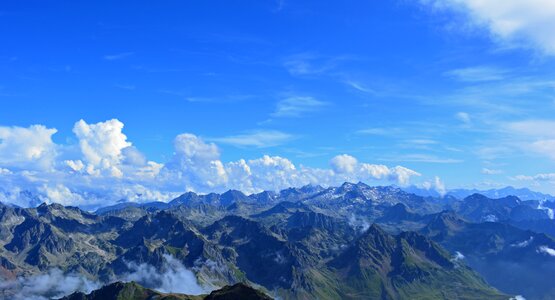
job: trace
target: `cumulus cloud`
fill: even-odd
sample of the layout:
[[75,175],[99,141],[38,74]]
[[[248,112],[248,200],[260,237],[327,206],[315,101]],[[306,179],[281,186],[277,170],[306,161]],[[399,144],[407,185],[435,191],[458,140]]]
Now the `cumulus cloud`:
[[496,40],[506,45],[514,46],[515,45],[538,49],[542,52],[551,55],[555,55],[555,32],[551,29],[555,27],[555,2],[548,0],[515,0],[511,1],[495,0],[484,1],[478,0],[421,0],[421,2],[439,9],[449,9],[461,12],[466,15],[470,24],[486,28]]
[[334,157],[330,162],[333,172],[336,177],[344,179],[343,181],[358,181],[379,180],[383,179],[396,182],[401,185],[407,185],[409,182],[411,177],[422,175],[417,172],[401,166],[397,166],[391,168],[384,165],[380,165],[365,163],[359,163],[357,159],[347,154],[343,154]]
[[342,154],[342,155],[335,156],[331,161],[330,163],[332,167],[333,170],[338,173],[350,173],[354,172],[356,167],[358,163],[357,159],[351,156],[346,154]]
[[181,134],[176,137],[174,141],[174,154],[172,159],[165,167],[166,174],[176,179],[185,186],[203,189],[212,189],[227,182],[227,175],[223,163],[219,160],[220,154],[218,147],[213,143],[205,143],[203,140],[192,134]]
[[[258,158],[224,162],[221,158],[220,150],[216,144],[189,133],[180,134],[175,138],[173,155],[164,163],[149,161],[127,138],[123,132],[124,124],[117,119],[92,124],[80,119],[73,128],[77,144],[53,144],[51,137],[57,130],[38,126],[5,130],[0,160],[0,200],[23,206],[32,206],[46,201],[92,208],[123,200],[140,202],[151,201],[167,201],[186,191],[205,193],[237,189],[249,194],[265,190],[279,190],[290,187],[298,187],[309,184],[319,184],[325,186],[339,185],[346,181],[355,182],[407,184],[421,173],[401,166],[390,166],[361,162],[352,156],[343,153],[330,159],[330,168],[314,168],[295,164],[286,157],[264,155]],[[34,164],[42,164],[43,159],[50,168],[37,168]],[[4,149],[18,149],[19,157]],[[19,136],[13,130],[25,133]],[[37,135],[43,139],[37,142]]]
[[73,130],[79,141],[79,145],[84,159],[87,164],[86,170],[90,174],[97,174],[102,171],[108,171],[112,176],[117,177],[124,176],[118,166],[123,158],[122,154],[122,150],[131,146],[131,143],[127,142],[127,138],[122,132],[124,124],[115,118],[104,122],[100,122],[96,124],[89,124],[82,120],[78,121],[74,126]]
[[52,140],[52,135],[56,133],[56,129],[48,128],[42,125],[33,125],[27,128],[19,127],[0,127],[0,166],[11,168],[36,169],[46,169],[52,167],[53,161],[56,154],[56,146]]

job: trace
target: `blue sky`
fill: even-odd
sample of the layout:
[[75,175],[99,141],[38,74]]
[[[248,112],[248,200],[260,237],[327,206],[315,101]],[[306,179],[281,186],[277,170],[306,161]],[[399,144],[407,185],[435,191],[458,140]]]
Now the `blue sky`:
[[[86,126],[116,119],[123,124],[124,139],[114,154],[104,149],[114,141],[87,141],[109,157],[106,161],[121,163],[128,158],[120,150],[131,145],[142,159],[166,166],[176,161],[176,135],[190,132],[204,145],[217,147],[217,154],[205,161],[233,162],[258,159],[264,156],[285,158],[299,169],[303,167],[339,173],[332,159],[345,153],[359,164],[401,166],[419,173],[410,183],[433,186],[437,176],[447,188],[464,187],[528,186],[540,191],[555,192],[555,92],[555,5],[546,0],[505,2],[500,0],[344,1],[279,1],[173,1],[146,4],[133,1],[108,1],[57,3],[38,1],[6,1],[0,7],[0,104],[0,124],[4,129],[0,151],[0,167],[10,173],[10,184],[25,189],[26,182],[14,176],[45,161],[43,156],[13,157],[13,149],[33,149],[35,136],[21,137],[14,130],[40,124],[57,132],[46,137],[52,139],[50,152],[46,186],[67,186],[72,193],[82,188],[49,172],[70,160],[101,166],[82,145],[83,137],[75,134],[76,121],[84,119]],[[205,190],[242,185],[202,185]],[[188,165],[181,172],[192,172],[196,169]],[[183,190],[191,188],[188,180],[182,184]]]

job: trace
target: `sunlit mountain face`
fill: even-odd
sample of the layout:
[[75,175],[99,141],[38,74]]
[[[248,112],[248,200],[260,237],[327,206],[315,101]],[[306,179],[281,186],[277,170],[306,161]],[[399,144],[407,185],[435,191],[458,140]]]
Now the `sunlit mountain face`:
[[0,277],[0,299],[506,299],[555,299],[555,137],[555,1],[435,0],[346,1],[339,3],[320,1],[261,0],[241,3],[226,1],[177,1],[141,4],[136,1],[55,3],[8,1],[0,6]]

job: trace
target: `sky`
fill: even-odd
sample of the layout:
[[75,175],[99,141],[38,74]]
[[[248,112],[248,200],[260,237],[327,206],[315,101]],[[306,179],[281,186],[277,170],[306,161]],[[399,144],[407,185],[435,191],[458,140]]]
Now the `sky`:
[[133,201],[167,200],[184,191],[211,192],[237,188],[247,193],[310,184],[334,185],[346,181],[363,181],[369,184],[413,185],[442,192],[454,188],[492,188],[512,185],[555,194],[555,2],[548,0],[472,0],[304,1],[203,1],[148,2],[128,1],[2,1],[0,9],[0,171],[0,200],[24,205],[21,192],[29,191],[43,201],[70,204],[106,203],[123,199]]

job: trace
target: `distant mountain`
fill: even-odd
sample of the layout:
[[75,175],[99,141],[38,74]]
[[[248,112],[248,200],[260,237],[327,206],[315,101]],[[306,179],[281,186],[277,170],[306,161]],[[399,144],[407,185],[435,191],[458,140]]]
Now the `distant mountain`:
[[535,220],[549,219],[553,217],[552,209],[543,206],[540,202],[531,200],[523,201],[515,196],[508,196],[501,198],[490,198],[481,194],[473,194],[461,200],[453,202],[450,206],[451,209],[470,221],[479,222],[512,221]]
[[527,188],[516,188],[509,186],[499,189],[482,190],[470,189],[457,189],[449,190],[447,194],[453,196],[457,198],[462,199],[476,193],[495,199],[502,198],[509,196],[515,196],[522,200],[540,200],[555,201],[555,196],[538,192],[533,191]]
[[148,300],[152,299],[167,300],[231,300],[235,299],[248,300],[270,300],[272,299],[261,292],[241,283],[236,284],[232,286],[226,286],[207,295],[194,296],[174,293],[169,294],[158,292],[154,290],[146,288],[134,282],[122,283],[124,282],[115,282],[93,291],[88,294],[78,292],[62,298],[59,300]]

